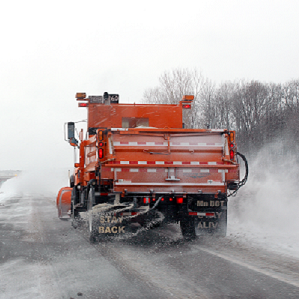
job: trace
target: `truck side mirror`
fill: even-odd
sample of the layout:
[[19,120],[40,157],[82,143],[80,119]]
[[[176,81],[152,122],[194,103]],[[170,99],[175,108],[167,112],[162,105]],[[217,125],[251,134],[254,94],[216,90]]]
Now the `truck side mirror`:
[[68,122],[67,125],[67,137],[69,140],[75,137],[75,126],[74,122]]
[[[78,141],[75,137],[75,123],[73,122],[68,122],[67,125],[67,138],[69,142],[72,146],[78,146]],[[67,141],[66,138],[65,140]]]

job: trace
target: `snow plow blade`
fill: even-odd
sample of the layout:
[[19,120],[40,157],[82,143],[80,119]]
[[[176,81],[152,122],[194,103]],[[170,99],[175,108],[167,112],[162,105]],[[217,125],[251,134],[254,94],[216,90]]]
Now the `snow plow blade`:
[[68,219],[70,218],[71,206],[71,198],[72,188],[68,187],[64,187],[59,190],[56,200],[56,204],[58,211],[58,217],[61,219]]

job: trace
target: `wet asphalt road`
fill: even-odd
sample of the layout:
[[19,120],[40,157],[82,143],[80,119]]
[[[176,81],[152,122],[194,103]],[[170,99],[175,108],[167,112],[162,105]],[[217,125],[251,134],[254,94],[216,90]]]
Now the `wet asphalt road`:
[[36,195],[25,195],[5,200],[0,207],[0,298],[6,299],[11,298],[67,298],[197,298],[299,298],[299,261],[292,258],[245,246],[228,238],[217,240],[205,237],[192,242],[183,242],[177,224],[155,229],[131,239],[109,241],[89,245],[85,228],[74,230],[69,221],[61,221],[57,217],[54,199]]

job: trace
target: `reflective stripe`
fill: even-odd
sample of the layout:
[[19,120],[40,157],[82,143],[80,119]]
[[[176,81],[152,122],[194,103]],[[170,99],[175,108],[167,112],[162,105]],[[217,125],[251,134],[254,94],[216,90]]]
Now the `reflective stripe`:
[[118,186],[124,185],[139,186],[183,186],[187,187],[204,186],[212,186],[210,185],[217,186],[224,186],[224,182],[210,181],[206,183],[176,183],[172,182],[168,183],[152,182],[148,183],[147,182],[133,183],[130,181],[123,181],[121,182],[115,182],[114,184]]
[[[143,142],[121,141],[115,141],[113,142],[114,146],[168,146],[168,143],[166,142]],[[183,142],[170,142],[170,146],[190,146],[197,147],[195,146],[208,147],[222,147],[225,145],[221,143],[209,143]]]
[[209,213],[199,212],[189,212],[190,217],[191,216],[195,216],[210,217],[215,217],[215,213],[207,212]]
[[208,162],[190,161],[111,161],[106,164],[140,164],[144,165],[149,164],[166,165],[164,164],[171,165],[224,165],[224,163],[222,162],[218,162],[212,161]]

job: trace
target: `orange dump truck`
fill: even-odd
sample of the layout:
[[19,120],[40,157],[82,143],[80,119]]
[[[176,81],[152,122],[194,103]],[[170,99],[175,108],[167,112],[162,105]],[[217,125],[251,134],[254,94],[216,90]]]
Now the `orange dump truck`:
[[[196,234],[205,231],[221,236],[226,236],[227,218],[227,203],[229,195],[236,192],[247,180],[248,168],[246,158],[237,151],[234,131],[205,129],[184,129],[182,113],[184,109],[191,109],[193,96],[184,96],[178,105],[150,104],[119,104],[119,95],[106,93],[102,96],[92,96],[86,97],[86,93],[77,93],[76,97],[79,102],[79,107],[86,107],[88,112],[88,131],[84,140],[82,129],[76,140],[74,122],[67,123],[68,139],[70,144],[79,149],[79,161],[75,165],[74,174],[71,178],[70,187],[62,188],[57,198],[58,211],[66,211],[75,222],[84,218],[87,223],[91,242],[102,236],[120,235],[129,232],[133,234],[140,230],[149,228],[162,223],[179,222],[183,236],[188,239],[194,239]],[[240,181],[238,156],[244,160],[246,171],[244,179]],[[59,198],[64,194],[63,201]]]

